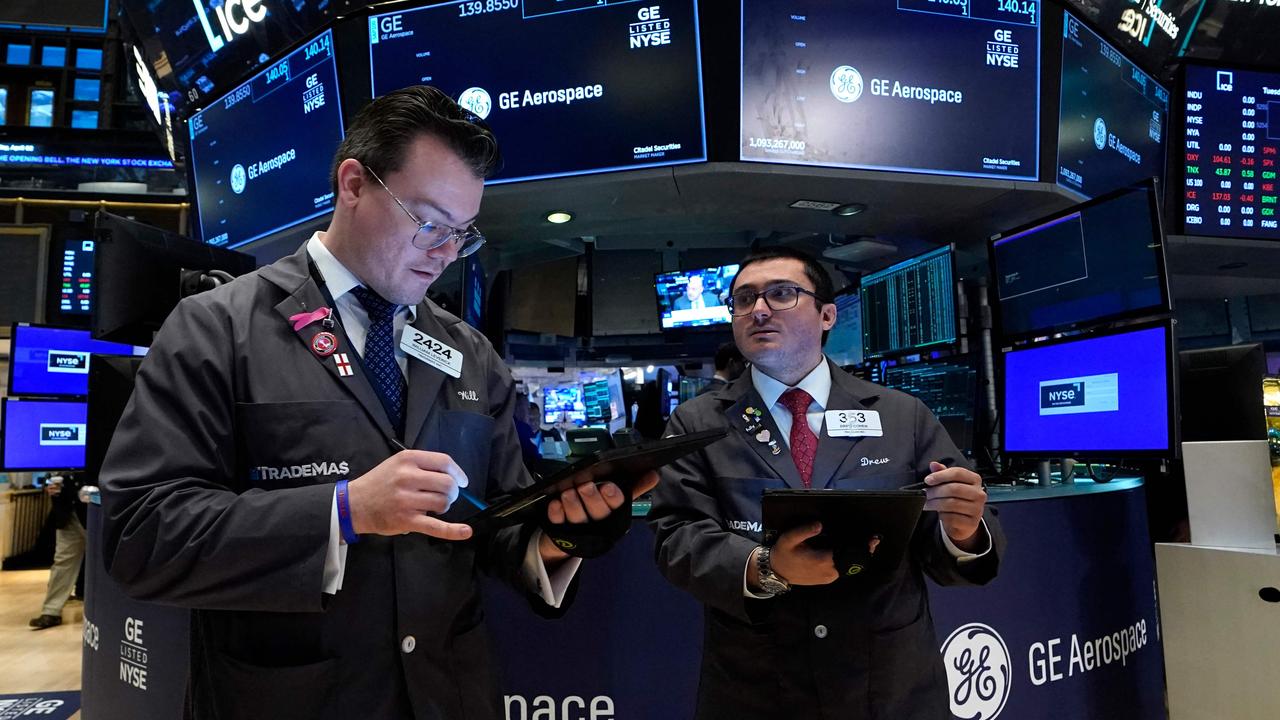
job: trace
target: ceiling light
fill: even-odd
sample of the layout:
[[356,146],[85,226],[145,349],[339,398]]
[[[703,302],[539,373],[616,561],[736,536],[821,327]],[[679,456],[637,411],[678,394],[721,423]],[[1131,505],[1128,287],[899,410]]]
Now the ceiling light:
[[574,219],[574,215],[570,212],[561,210],[547,213],[546,218],[547,221],[553,224],[562,224],[567,223]]
[[832,214],[842,217],[850,217],[864,212],[867,208],[866,204],[858,203],[846,203],[831,209]]

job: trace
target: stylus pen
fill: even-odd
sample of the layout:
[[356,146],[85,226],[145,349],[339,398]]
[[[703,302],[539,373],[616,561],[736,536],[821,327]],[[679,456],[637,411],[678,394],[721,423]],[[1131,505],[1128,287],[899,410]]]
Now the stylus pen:
[[[463,488],[459,487],[458,490],[459,497],[463,498],[480,510],[484,510],[488,507],[484,502],[476,498]],[[409,449],[400,442],[393,438],[392,443],[402,451]]]
[[928,483],[923,481],[919,482],[906,485],[900,487],[899,490],[903,491],[907,491],[922,490],[927,489]]

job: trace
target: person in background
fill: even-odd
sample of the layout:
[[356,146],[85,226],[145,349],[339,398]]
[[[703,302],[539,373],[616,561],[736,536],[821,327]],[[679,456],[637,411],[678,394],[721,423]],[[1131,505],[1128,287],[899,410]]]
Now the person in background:
[[739,377],[746,370],[746,362],[741,353],[734,342],[726,342],[719,347],[714,358],[715,370],[713,378],[708,384],[698,391],[695,397],[723,389],[731,382]]
[[37,630],[45,629],[62,624],[62,611],[74,588],[86,550],[85,505],[79,500],[80,476],[74,473],[50,476],[45,487],[52,500],[52,509],[50,519],[56,529],[55,553],[41,614],[29,621],[29,626]]
[[533,468],[541,457],[539,446],[535,439],[535,430],[531,423],[530,405],[537,406],[528,402],[526,394],[518,392],[513,410],[513,418],[521,448],[522,457],[526,467]]

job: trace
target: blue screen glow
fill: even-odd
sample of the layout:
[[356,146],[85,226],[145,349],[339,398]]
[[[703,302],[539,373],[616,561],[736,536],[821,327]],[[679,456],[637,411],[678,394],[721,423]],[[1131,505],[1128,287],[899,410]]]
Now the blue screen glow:
[[6,470],[65,470],[83,469],[85,462],[85,443],[87,424],[87,402],[35,401],[4,398],[3,459],[0,463]]
[[11,373],[9,393],[15,395],[70,396],[85,396],[88,391],[90,354],[143,355],[146,349],[124,344],[93,340],[88,330],[42,327],[19,324],[15,326],[11,349]]

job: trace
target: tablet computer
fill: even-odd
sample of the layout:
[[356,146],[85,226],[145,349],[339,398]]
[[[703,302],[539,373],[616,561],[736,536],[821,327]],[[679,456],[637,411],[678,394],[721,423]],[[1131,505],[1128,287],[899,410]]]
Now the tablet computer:
[[523,521],[528,513],[541,510],[543,503],[572,487],[589,482],[600,483],[612,481],[629,494],[633,486],[646,472],[659,468],[725,437],[728,433],[728,429],[714,429],[649,441],[626,447],[600,450],[588,454],[560,470],[536,480],[533,484],[514,493],[499,498],[487,506],[461,521],[477,529],[509,525]]
[[813,547],[832,550],[837,570],[843,577],[892,571],[903,561],[927,498],[923,490],[895,490],[765,489],[762,499],[762,520],[765,544],[772,545],[783,532],[816,521],[822,522],[822,532],[806,542]]

